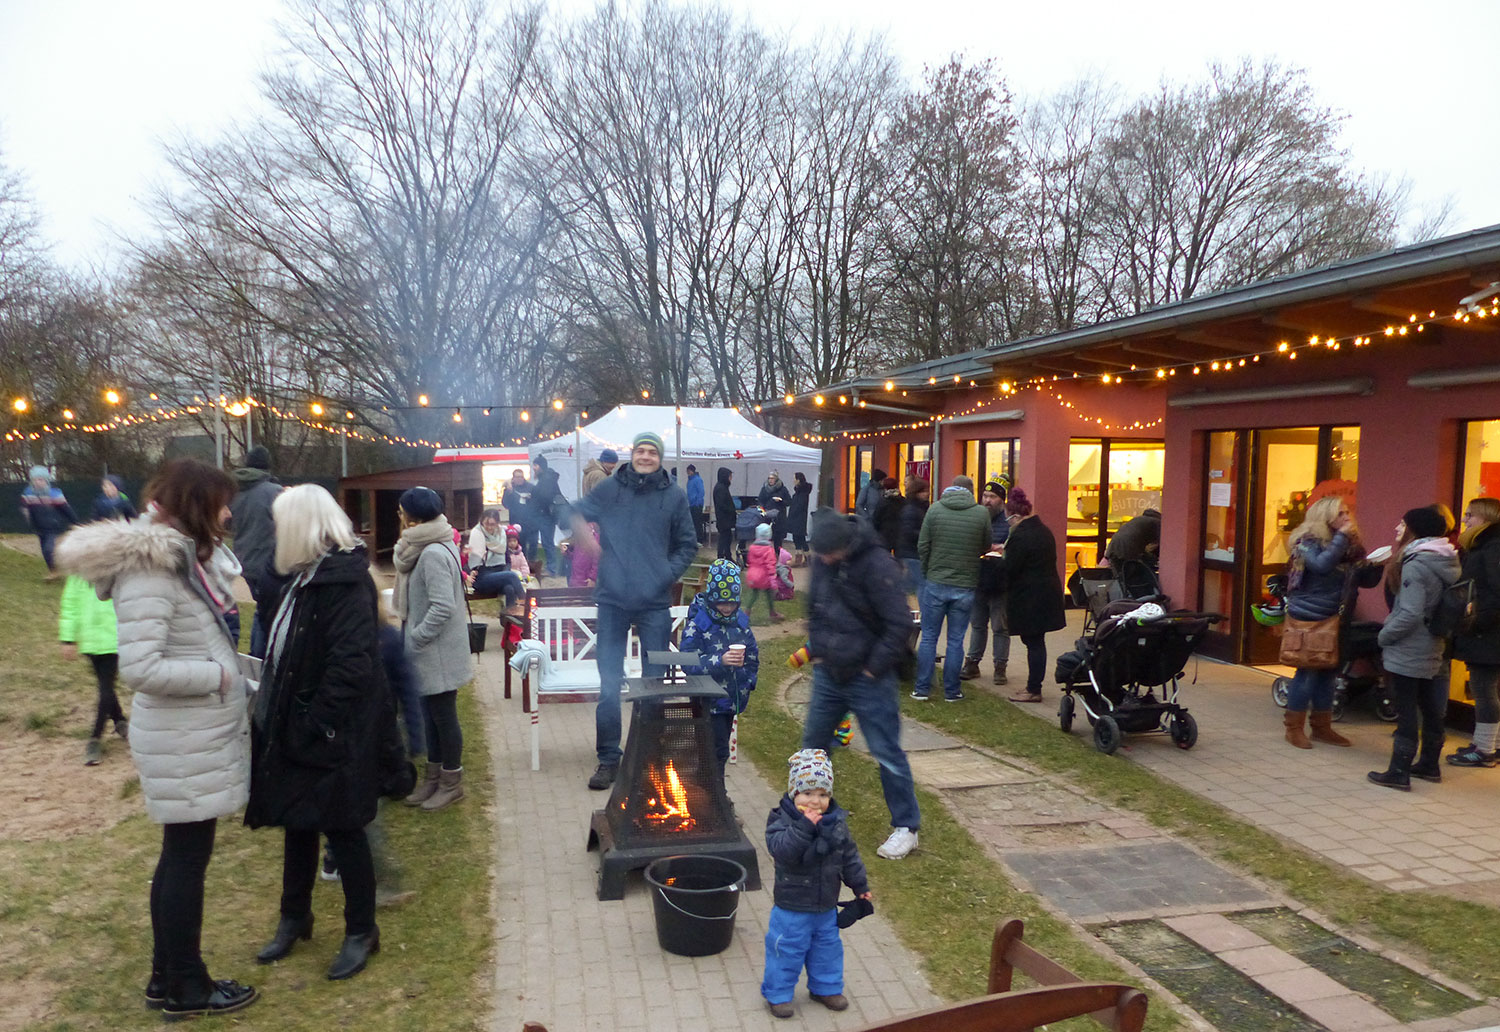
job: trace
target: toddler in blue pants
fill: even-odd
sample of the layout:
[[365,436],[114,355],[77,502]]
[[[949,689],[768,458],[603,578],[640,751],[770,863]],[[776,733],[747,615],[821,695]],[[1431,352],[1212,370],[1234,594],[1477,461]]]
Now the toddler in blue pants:
[[843,953],[837,908],[841,884],[847,884],[870,910],[867,873],[847,827],[847,814],[832,798],[833,767],[824,749],[803,749],[789,758],[789,789],[767,821],[767,845],[775,865],[774,903],[765,940],[766,958],[762,992],[774,1017],[789,1018],[795,1014],[791,1001],[805,966],[811,999],[837,1012],[849,1007],[844,991]]

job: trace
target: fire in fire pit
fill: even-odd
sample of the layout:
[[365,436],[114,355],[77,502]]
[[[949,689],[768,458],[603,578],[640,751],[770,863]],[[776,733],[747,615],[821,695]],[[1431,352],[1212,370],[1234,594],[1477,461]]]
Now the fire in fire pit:
[[[746,868],[748,888],[760,888],[755,849],[738,826],[713,755],[713,733],[709,713],[711,700],[722,695],[722,689],[709,678],[681,677],[631,679],[628,699],[635,706],[618,774],[605,807],[593,815],[587,848],[600,850],[599,899],[622,899],[626,874],[661,857],[683,854],[710,854],[732,859]],[[672,661],[690,666],[697,661],[671,652]]]

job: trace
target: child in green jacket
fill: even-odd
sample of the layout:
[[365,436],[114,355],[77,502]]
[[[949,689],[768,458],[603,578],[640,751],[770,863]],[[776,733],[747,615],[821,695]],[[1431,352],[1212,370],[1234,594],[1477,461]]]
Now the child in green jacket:
[[115,732],[123,739],[128,736],[128,724],[115,691],[118,667],[116,618],[112,602],[99,599],[92,585],[81,577],[68,576],[60,602],[59,636],[63,659],[71,660],[81,653],[89,659],[94,669],[98,687],[96,716],[90,738],[86,745],[84,763],[89,766],[97,765],[103,759],[101,738],[106,721],[112,721]]

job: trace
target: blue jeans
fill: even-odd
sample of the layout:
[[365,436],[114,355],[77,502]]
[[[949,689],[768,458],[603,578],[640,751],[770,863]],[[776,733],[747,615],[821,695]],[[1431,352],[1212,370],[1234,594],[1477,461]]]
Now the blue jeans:
[[770,1003],[791,1003],[804,966],[807,970],[809,993],[821,996],[831,996],[843,993],[843,950],[835,907],[820,913],[792,911],[773,906],[765,939],[765,973],[762,985],[762,996]]
[[[622,755],[620,744],[622,723],[620,690],[624,680],[624,662],[629,631],[632,625],[636,627],[643,650],[659,651],[668,649],[671,619],[667,607],[632,611],[621,607],[600,603],[597,607],[596,653],[600,684],[600,696],[596,711],[596,749],[599,765],[618,765]],[[644,670],[646,676],[659,676],[663,668],[648,665]]]
[[893,827],[905,827],[916,832],[920,825],[920,813],[909,763],[900,743],[900,713],[897,698],[897,679],[893,670],[873,679],[861,673],[846,682],[837,681],[821,661],[813,666],[813,690],[806,717],[801,747],[829,750],[834,729],[848,711],[854,713],[871,754],[879,762],[881,784]]
[[1331,668],[1323,669],[1297,668],[1288,691],[1287,712],[1302,712],[1311,709],[1315,711],[1328,711],[1332,709],[1337,671]]
[[540,544],[545,555],[546,571],[547,576],[558,576],[560,569],[559,550],[555,542],[556,526],[554,519],[548,518],[538,521],[537,532],[540,538]]
[[964,654],[964,635],[969,626],[974,598],[974,589],[957,587],[928,580],[920,594],[921,616],[921,634],[917,654],[915,692],[923,696],[930,692],[934,673],[938,634],[945,620],[947,625],[943,678],[945,696],[953,698],[960,694],[960,676]]
[[900,560],[906,572],[906,589],[909,594],[916,594],[920,600],[923,586],[926,582],[922,571],[920,558],[908,557]]
[[37,535],[42,557],[49,572],[55,570],[54,561],[55,542],[58,536],[54,531],[38,531]]
[[523,583],[519,574],[503,567],[481,567],[474,572],[473,591],[479,595],[503,595],[507,607],[513,605],[523,592]]

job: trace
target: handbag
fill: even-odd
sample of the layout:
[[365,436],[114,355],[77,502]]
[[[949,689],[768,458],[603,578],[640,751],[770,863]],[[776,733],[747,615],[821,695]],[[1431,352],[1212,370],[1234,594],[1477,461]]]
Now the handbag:
[[1304,669],[1331,669],[1339,666],[1339,638],[1342,608],[1338,614],[1319,620],[1308,620],[1287,616],[1283,622],[1279,658],[1281,664]]
[[[466,590],[461,590],[468,616],[467,629],[470,654],[479,654],[485,651],[487,636],[488,624],[474,621],[472,611]],[[462,589],[464,574],[460,564],[459,569]],[[454,557],[457,565],[458,560]]]

